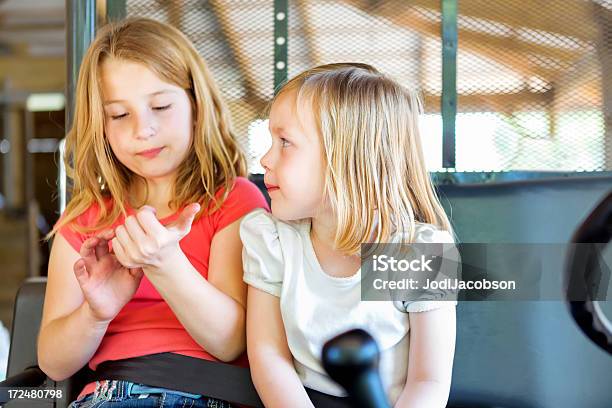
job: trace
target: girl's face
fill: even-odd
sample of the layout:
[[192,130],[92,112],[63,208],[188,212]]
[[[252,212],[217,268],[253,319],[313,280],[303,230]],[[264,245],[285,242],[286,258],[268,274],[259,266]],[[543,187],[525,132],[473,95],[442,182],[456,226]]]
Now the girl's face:
[[109,58],[101,64],[101,83],[103,103],[105,115],[105,134],[114,153],[120,162],[133,172],[148,180],[157,182],[172,180],[179,166],[187,156],[192,142],[193,132],[192,110],[189,98],[185,90],[173,84],[165,82],[144,65],[124,60]]
[[297,116],[296,97],[296,92],[290,91],[280,95],[273,104],[270,112],[269,127],[272,138],[272,145],[270,149],[261,159],[261,163],[266,171],[264,178],[272,203],[271,207],[273,215],[283,220],[292,220],[315,217],[323,202],[323,198],[325,161],[323,148],[316,128],[312,111],[309,106],[300,106],[301,114]]

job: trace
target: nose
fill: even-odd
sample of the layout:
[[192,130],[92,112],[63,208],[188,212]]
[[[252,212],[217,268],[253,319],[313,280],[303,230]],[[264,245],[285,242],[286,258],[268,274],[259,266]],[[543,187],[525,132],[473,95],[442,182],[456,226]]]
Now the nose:
[[156,134],[158,126],[156,119],[153,113],[149,110],[144,110],[136,115],[135,126],[135,136],[139,139],[148,139]]
[[272,146],[262,157],[260,160],[261,167],[262,166],[266,171],[270,171],[272,166],[273,160],[273,151]]

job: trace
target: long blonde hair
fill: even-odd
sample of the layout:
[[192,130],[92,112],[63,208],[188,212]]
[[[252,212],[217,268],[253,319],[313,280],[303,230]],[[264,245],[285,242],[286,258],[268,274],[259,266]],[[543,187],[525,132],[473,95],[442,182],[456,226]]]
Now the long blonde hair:
[[290,91],[297,92],[298,112],[301,105],[311,107],[324,149],[327,168],[325,176],[325,195],[337,216],[336,248],[348,254],[358,253],[362,242],[388,242],[392,234],[402,231],[407,238],[403,242],[413,242],[416,222],[432,224],[441,229],[452,232],[449,220],[436,194],[426,168],[419,132],[418,119],[423,108],[417,95],[368,65],[355,63],[337,63],[312,68],[292,79],[280,89],[277,96]]
[[[169,25],[147,18],[131,18],[102,27],[84,57],[80,68],[76,90],[74,122],[66,137],[65,162],[68,177],[72,180],[71,199],[60,221],[45,238],[50,239],[62,226],[69,224],[96,202],[100,209],[96,225],[87,227],[76,225],[70,225],[78,231],[87,233],[110,226],[120,214],[126,215],[125,204],[128,200],[129,185],[140,177],[121,164],[112,151],[104,133],[104,114],[100,86],[100,66],[105,59],[116,58],[143,64],[163,80],[185,89],[191,101],[194,126],[192,148],[178,170],[172,196],[169,206],[174,209],[192,202],[199,202],[202,207],[198,217],[204,212],[211,213],[218,209],[231,189],[236,177],[246,175],[246,161],[231,130],[230,114],[204,61],[191,43],[180,31]],[[220,188],[224,188],[224,195],[216,200],[215,195]],[[111,196],[113,204],[110,208],[105,204]]]

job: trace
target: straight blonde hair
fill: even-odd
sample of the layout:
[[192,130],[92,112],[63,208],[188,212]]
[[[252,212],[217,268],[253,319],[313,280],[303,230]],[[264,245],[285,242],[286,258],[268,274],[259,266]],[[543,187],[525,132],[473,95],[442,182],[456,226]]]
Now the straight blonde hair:
[[[181,87],[187,92],[192,105],[194,126],[192,148],[179,168],[169,205],[173,210],[192,202],[199,202],[202,208],[197,218],[205,212],[209,214],[218,209],[233,186],[236,177],[246,175],[246,161],[232,132],[229,112],[205,63],[190,41],[176,28],[154,20],[143,18],[130,18],[119,22],[108,24],[101,29],[85,55],[80,68],[77,85],[74,121],[66,137],[65,162],[68,177],[72,180],[71,198],[62,217],[45,239],[51,238],[59,229],[73,221],[94,203],[101,209],[95,226],[70,225],[78,232],[87,233],[110,227],[120,214],[127,215],[125,203],[129,201],[129,186],[137,179],[142,179],[120,163],[112,151],[104,133],[104,115],[100,84],[101,63],[110,57],[143,64],[163,80]],[[214,195],[220,188],[224,188],[224,195],[218,201]],[[111,196],[114,204],[107,207],[106,202]]]
[[413,242],[416,222],[427,223],[452,233],[450,222],[436,194],[427,170],[421,145],[418,122],[422,107],[418,96],[369,65],[356,63],[337,63],[315,67],[300,74],[285,84],[276,96],[291,91],[297,92],[297,105],[311,107],[323,145],[327,167],[325,177],[325,195],[337,216],[336,249],[348,254],[358,253],[363,242],[389,242],[391,235],[400,232],[405,238],[403,242]]

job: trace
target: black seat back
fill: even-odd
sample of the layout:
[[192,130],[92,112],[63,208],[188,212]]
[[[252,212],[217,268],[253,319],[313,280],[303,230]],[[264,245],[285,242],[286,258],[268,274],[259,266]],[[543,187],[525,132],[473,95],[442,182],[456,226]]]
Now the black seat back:
[[7,371],[7,377],[15,375],[21,372],[28,367],[37,366],[36,344],[42,315],[42,310],[46,285],[46,278],[29,278],[21,287],[17,293],[13,315],[13,325],[11,333],[11,338]]
[[[542,274],[556,281],[559,301],[485,301],[461,302],[457,308],[457,338],[450,403],[455,406],[478,407],[485,403],[489,406],[555,408],[594,407],[611,407],[612,389],[609,382],[612,377],[612,359],[581,333],[568,312],[563,295],[563,275],[565,258],[550,260]],[[574,231],[595,206],[611,190],[612,178],[603,176],[474,185],[439,185],[441,200],[452,218],[456,234],[461,242],[484,243],[568,243]],[[530,259],[508,260],[508,266],[520,270]],[[502,271],[492,271],[491,279],[508,279],[499,275]]]

